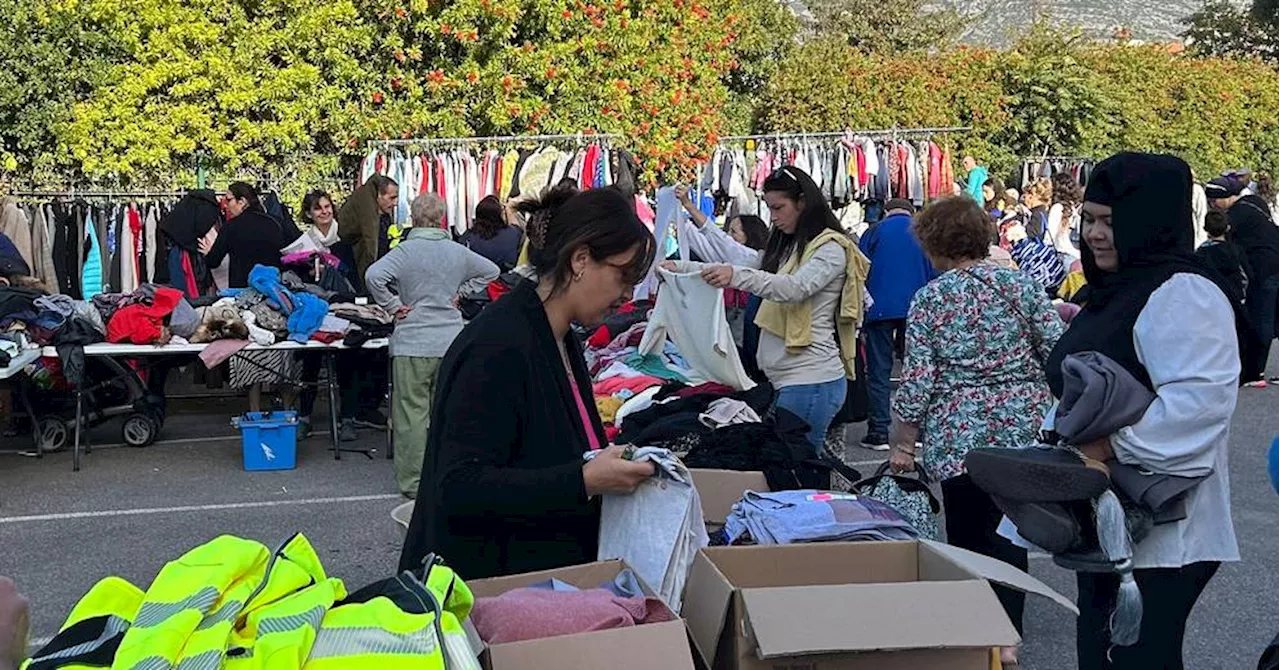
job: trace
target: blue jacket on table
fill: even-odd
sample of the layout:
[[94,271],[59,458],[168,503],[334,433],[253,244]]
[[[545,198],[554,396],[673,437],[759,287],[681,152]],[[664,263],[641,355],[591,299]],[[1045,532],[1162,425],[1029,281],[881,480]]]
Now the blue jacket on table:
[[891,215],[871,226],[861,238],[860,249],[872,263],[866,285],[874,303],[867,314],[867,322],[906,318],[913,295],[938,274],[930,263],[910,229],[913,217],[904,213]]

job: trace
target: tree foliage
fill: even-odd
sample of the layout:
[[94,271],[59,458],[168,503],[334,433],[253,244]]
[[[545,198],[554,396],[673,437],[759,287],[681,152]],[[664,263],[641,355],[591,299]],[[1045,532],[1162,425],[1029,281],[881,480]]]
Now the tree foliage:
[[971,126],[973,131],[948,138],[959,151],[971,152],[1003,172],[1015,168],[1020,157],[1047,153],[1102,157],[1123,149],[1168,152],[1182,156],[1203,176],[1236,165],[1277,166],[1277,78],[1274,69],[1256,61],[1173,56],[1164,47],[1083,43],[1073,35],[1038,27],[1007,51],[964,48],[928,55],[868,55],[832,39],[811,42],[790,56],[780,69],[789,76],[774,78],[762,103],[762,127],[772,131]]
[[123,56],[110,35],[89,18],[51,11],[46,3],[27,0],[0,0],[0,96],[0,172],[21,173],[35,180],[47,178],[69,167],[69,156],[59,149],[58,124],[68,116],[73,105],[89,96],[103,82],[110,64]]
[[1185,19],[1188,27],[1182,34],[1194,55],[1223,58],[1254,58],[1275,64],[1280,54],[1280,46],[1277,28],[1277,0],[1254,0],[1251,7],[1243,8],[1228,0],[1210,0],[1198,11]]
[[334,171],[339,156],[356,154],[366,139],[600,131],[626,135],[657,173],[687,169],[726,127],[730,96],[758,93],[794,34],[793,18],[774,0],[463,0],[447,3],[416,0],[50,0],[49,11],[69,21],[78,16],[116,37],[126,57],[108,66],[105,81],[76,103],[57,131],[87,178],[116,181],[169,179],[192,170],[199,155],[226,172],[267,165],[293,170]]
[[926,0],[815,0],[807,4],[814,16],[817,35],[845,40],[850,47],[869,53],[886,53],[921,52],[946,48],[956,43],[966,27],[967,21],[954,8]]

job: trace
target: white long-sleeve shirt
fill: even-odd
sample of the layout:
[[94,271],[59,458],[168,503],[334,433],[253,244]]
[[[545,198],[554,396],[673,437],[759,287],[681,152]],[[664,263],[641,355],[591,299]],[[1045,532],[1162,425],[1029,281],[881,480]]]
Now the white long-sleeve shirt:
[[681,216],[678,220],[678,233],[682,246],[687,245],[689,250],[708,263],[718,263],[757,268],[759,267],[761,252],[752,249],[734,240],[732,236],[710,221],[706,225],[699,227],[687,217]]
[[[1186,495],[1186,519],[1156,526],[1135,548],[1133,560],[1136,568],[1177,568],[1201,561],[1238,561],[1240,557],[1231,517],[1228,453],[1231,420],[1237,401],[1240,362],[1232,307],[1217,285],[1202,276],[1184,273],[1175,275],[1154,291],[1137,319],[1133,332],[1134,347],[1155,388],[1156,398],[1138,422],[1111,435],[1110,441],[1117,460],[1158,473],[1190,477],[1209,475]],[[1044,423],[1051,429],[1056,406]]]

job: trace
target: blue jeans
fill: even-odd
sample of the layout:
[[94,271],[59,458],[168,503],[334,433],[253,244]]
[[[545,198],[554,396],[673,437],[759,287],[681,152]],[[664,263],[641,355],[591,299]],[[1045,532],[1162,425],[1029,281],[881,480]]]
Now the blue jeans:
[[1255,372],[1260,375],[1266,368],[1272,343],[1276,339],[1277,303],[1280,298],[1280,280],[1275,276],[1257,279],[1255,283],[1250,284],[1246,305],[1246,310],[1249,315],[1256,339],[1249,354],[1253,370],[1245,372]]
[[821,453],[826,432],[835,416],[843,406],[847,391],[847,381],[843,377],[833,381],[815,384],[789,386],[778,389],[774,402],[775,407],[785,409],[795,414],[809,424],[810,428],[806,436],[807,441],[813,446],[816,455]]
[[868,322],[863,330],[867,355],[867,382],[869,413],[868,435],[887,437],[891,424],[891,379],[894,357],[896,332],[905,328],[905,321],[895,319]]

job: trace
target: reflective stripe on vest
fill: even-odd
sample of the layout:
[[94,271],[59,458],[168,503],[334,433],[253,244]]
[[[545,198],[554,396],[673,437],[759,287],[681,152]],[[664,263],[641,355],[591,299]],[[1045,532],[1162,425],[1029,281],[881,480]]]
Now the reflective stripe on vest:
[[46,667],[61,667],[70,659],[96,652],[114,638],[118,642],[130,625],[128,621],[115,615],[80,621],[81,628],[91,628],[101,625],[100,631],[93,639],[45,654],[33,657],[21,667],[25,670],[39,670]]
[[368,654],[409,655],[428,655],[436,653],[437,647],[434,630],[430,627],[407,634],[399,634],[380,628],[357,627],[353,628],[322,628],[318,634],[311,650],[309,658],[315,660],[344,656],[356,656]]

